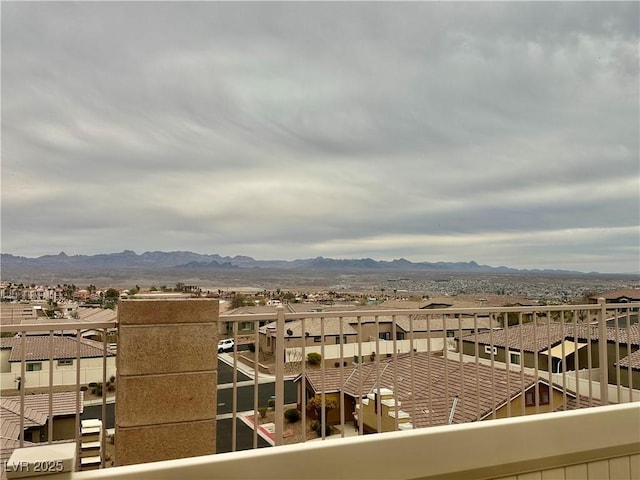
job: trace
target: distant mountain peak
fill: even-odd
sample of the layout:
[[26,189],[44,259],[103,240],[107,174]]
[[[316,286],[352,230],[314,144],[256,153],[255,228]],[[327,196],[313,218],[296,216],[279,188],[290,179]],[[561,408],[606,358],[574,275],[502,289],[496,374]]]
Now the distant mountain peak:
[[283,269],[291,271],[309,269],[321,270],[370,271],[394,270],[399,271],[423,271],[490,273],[550,273],[554,274],[583,273],[574,271],[544,269],[536,270],[522,270],[505,266],[496,267],[479,264],[474,260],[466,262],[412,262],[404,258],[395,259],[391,261],[378,261],[369,257],[357,259],[336,259],[319,256],[291,261],[279,260],[256,260],[249,256],[236,255],[232,258],[228,256],[223,257],[217,254],[200,254],[188,251],[174,251],[170,252],[154,251],[146,251],[140,255],[131,250],[124,250],[120,253],[68,256],[63,250],[57,255],[47,255],[36,258],[21,257],[2,253],[2,267],[11,266],[34,269],[63,269],[67,273],[76,269],[84,271],[91,269],[113,270],[141,268],[159,270],[168,268],[175,271],[183,268],[189,270],[201,268],[213,269],[220,268],[254,269],[261,268]]

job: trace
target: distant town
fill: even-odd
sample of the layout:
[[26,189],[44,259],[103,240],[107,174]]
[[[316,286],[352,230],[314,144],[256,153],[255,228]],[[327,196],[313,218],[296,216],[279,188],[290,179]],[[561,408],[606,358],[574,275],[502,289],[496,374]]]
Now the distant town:
[[340,304],[360,306],[402,302],[417,304],[426,304],[434,301],[457,307],[478,306],[505,306],[517,303],[524,304],[546,305],[591,303],[592,299],[605,292],[640,288],[640,280],[631,278],[614,278],[559,276],[525,276],[502,274],[483,275],[463,274],[440,275],[435,278],[405,277],[383,277],[368,278],[369,282],[357,284],[354,280],[357,274],[346,274],[341,276],[345,283],[317,289],[310,287],[289,288],[276,286],[272,288],[252,285],[238,285],[231,287],[187,284],[182,282],[142,286],[137,284],[125,288],[117,285],[77,285],[70,283],[51,285],[7,281],[0,283],[0,297],[3,302],[39,302],[43,304],[43,310],[53,317],[63,315],[57,305],[72,302],[87,306],[114,309],[119,299],[142,294],[169,294],[220,299],[225,310],[246,306],[262,306],[295,303],[316,303],[328,305]]

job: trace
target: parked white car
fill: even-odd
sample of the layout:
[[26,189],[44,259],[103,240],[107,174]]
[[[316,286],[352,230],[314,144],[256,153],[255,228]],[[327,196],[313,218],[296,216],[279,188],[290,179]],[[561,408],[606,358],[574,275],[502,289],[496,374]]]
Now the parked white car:
[[234,346],[234,339],[225,339],[218,342],[218,352],[220,353],[233,350]]

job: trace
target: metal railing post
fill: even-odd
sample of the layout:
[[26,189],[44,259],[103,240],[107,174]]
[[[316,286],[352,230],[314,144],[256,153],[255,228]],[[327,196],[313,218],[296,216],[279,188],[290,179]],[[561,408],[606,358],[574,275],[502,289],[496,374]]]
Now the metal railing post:
[[283,306],[278,306],[276,309],[277,316],[276,323],[276,333],[275,364],[276,369],[275,398],[275,446],[283,445],[284,400],[284,374],[285,352],[284,338],[285,324],[285,310]]
[[597,299],[600,306],[598,326],[598,335],[599,339],[598,344],[599,363],[600,383],[600,400],[602,405],[608,405],[608,375],[607,352],[608,344],[607,339],[606,316],[606,300],[601,297]]

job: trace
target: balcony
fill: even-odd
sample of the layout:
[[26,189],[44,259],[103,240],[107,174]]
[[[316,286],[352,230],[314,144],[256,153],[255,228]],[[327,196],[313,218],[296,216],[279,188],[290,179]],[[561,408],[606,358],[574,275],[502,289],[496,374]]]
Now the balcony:
[[[219,355],[234,371],[231,381],[217,388],[231,392],[230,452],[93,470],[58,473],[61,478],[370,478],[640,478],[640,367],[637,356],[640,348],[637,320],[639,304],[602,304],[598,305],[416,310],[363,310],[336,312],[287,312],[280,307],[275,314],[219,316],[220,325],[227,325],[235,341],[234,352]],[[318,434],[312,441],[306,433],[293,445],[283,413],[292,401],[285,401],[285,382],[295,384],[302,426],[316,422]],[[240,440],[243,421],[250,425],[260,424],[260,387],[274,384],[273,428],[253,428],[248,445]],[[29,449],[20,449],[9,462],[9,467],[29,464]],[[102,381],[107,381],[108,350],[105,336]],[[306,361],[309,353],[319,353],[321,360],[315,367]],[[51,340],[60,325],[41,325]],[[80,395],[77,389],[76,432],[80,424]],[[257,373],[247,381],[237,377],[240,371]],[[246,342],[258,346],[251,352],[238,351]],[[77,361],[75,388],[83,383]],[[22,419],[25,415],[23,388],[19,396]],[[277,448],[257,448],[265,439]],[[30,327],[11,326],[17,332],[27,333]],[[26,375],[26,357],[20,360],[21,373]],[[25,419],[17,443],[24,442]],[[250,399],[242,388],[252,386]],[[105,419],[107,398],[101,401]],[[237,333],[250,330],[249,336]]]

